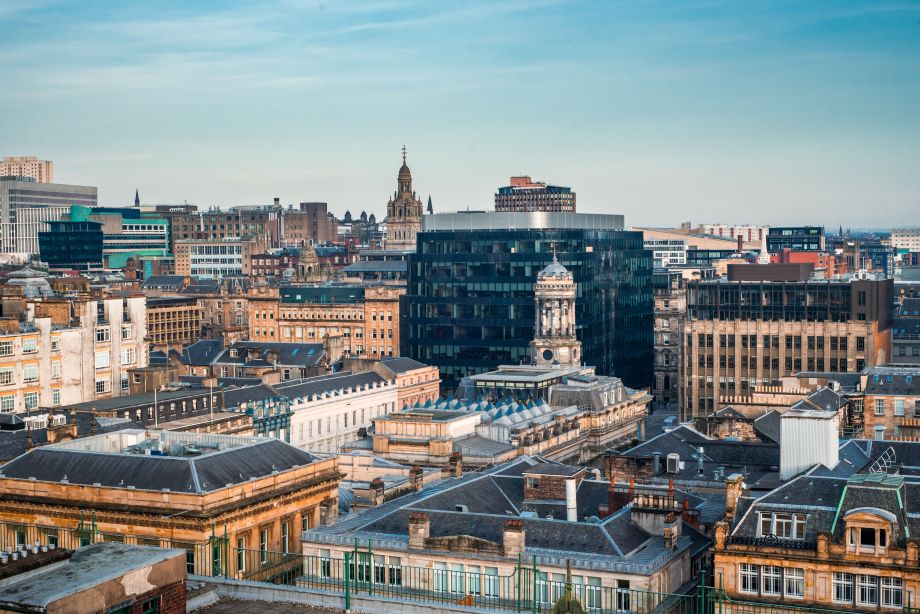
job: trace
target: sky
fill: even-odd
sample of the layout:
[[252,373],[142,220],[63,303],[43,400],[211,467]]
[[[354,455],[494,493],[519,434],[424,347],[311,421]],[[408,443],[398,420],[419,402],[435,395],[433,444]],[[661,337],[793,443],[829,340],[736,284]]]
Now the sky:
[[492,208],[495,189],[519,174],[575,188],[580,212],[623,213],[629,225],[676,225],[684,221],[877,227],[920,224],[920,2],[841,1],[800,2],[553,0],[279,0],[109,1],[0,0],[0,155],[34,155],[54,161],[56,181],[98,186],[101,205],[130,205],[137,188],[144,203],[193,203],[201,207],[325,200],[336,215],[365,210],[383,216],[406,145],[415,188],[425,202],[430,194],[436,211]]

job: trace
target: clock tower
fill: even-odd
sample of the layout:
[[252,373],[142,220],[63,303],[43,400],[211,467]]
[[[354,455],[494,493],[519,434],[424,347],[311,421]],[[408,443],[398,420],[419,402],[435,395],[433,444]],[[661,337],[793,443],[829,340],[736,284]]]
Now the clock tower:
[[575,305],[576,287],[572,273],[559,263],[554,253],[553,262],[538,273],[534,290],[535,296],[535,338],[531,343],[531,363],[537,366],[561,366],[568,367],[581,365],[581,343],[577,340],[575,330]]

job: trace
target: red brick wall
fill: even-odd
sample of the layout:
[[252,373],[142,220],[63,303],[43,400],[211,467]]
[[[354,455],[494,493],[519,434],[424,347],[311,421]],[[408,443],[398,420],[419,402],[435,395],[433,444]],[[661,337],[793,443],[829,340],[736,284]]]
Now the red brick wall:
[[131,614],[141,614],[143,610],[143,604],[151,599],[160,597],[159,614],[186,614],[187,589],[185,579],[178,582],[158,588],[143,595],[138,597],[131,607]]

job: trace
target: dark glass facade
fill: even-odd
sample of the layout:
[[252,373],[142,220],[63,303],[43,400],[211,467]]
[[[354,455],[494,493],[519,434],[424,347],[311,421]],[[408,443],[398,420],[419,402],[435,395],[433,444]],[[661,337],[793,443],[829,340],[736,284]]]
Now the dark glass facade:
[[79,222],[58,221],[48,222],[49,230],[37,233],[41,260],[47,263],[51,269],[64,270],[69,269],[86,271],[98,269],[103,266],[103,233],[99,222]]
[[840,280],[813,280],[802,282],[729,282],[724,280],[692,281],[688,287],[688,315],[691,320],[825,322],[878,321],[881,331],[890,327],[893,309],[891,300],[893,288],[891,280]]
[[581,341],[584,364],[594,366],[598,374],[619,376],[630,388],[652,385],[653,333],[652,253],[643,249],[642,232],[598,229],[528,229],[488,229],[426,230],[417,235],[417,252],[408,258],[408,284],[401,321],[402,354],[440,369],[444,388],[454,389],[463,377],[496,369],[500,365],[530,363],[530,342],[534,336],[534,285],[537,273],[552,261],[554,245],[559,262],[572,272],[577,286],[576,307],[577,338]]
[[767,249],[769,253],[778,253],[786,249],[793,251],[823,251],[825,247],[825,238],[824,227],[811,226],[803,227],[770,227],[767,237]]

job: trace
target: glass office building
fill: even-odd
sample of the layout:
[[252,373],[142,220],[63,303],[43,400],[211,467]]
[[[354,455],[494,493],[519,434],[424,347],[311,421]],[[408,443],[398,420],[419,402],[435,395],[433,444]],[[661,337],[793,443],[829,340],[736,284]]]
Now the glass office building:
[[401,323],[402,354],[440,369],[444,387],[454,389],[462,377],[494,370],[500,365],[530,363],[530,342],[534,337],[534,285],[537,273],[552,261],[554,248],[560,263],[573,273],[577,288],[576,305],[576,337],[581,341],[584,364],[594,366],[598,375],[616,375],[632,388],[652,385],[653,330],[652,254],[643,248],[642,232],[624,231],[623,216],[563,213],[459,213],[423,216],[423,230],[417,237],[417,252],[409,256],[407,289]]

